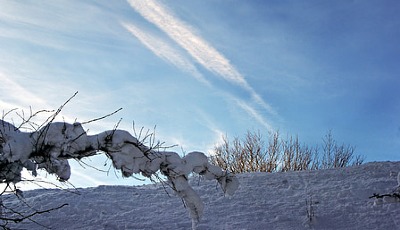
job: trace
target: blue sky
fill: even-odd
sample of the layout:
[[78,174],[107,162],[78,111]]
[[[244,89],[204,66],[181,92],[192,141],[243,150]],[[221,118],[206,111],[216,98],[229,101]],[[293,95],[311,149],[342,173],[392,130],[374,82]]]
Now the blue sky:
[[[230,0],[174,1],[13,1],[0,0],[0,109],[5,111],[15,108],[26,109],[30,106],[35,110],[56,108],[77,91],[78,95],[63,111],[62,115],[66,121],[83,121],[102,116],[122,107],[118,114],[86,127],[93,133],[111,129],[122,118],[121,128],[132,131],[132,120],[139,127],[153,128],[156,124],[157,137],[169,145],[178,144],[176,151],[180,153],[196,150],[207,152],[226,134],[230,137],[241,136],[248,130],[259,130],[267,135],[267,131],[278,130],[283,134],[299,135],[300,140],[310,145],[319,144],[328,130],[332,130],[335,140],[356,146],[356,153],[366,156],[367,161],[399,160],[400,138],[400,47],[398,43],[400,36],[400,3],[396,1],[280,1],[266,0],[236,1]],[[71,180],[79,186],[88,186],[103,183],[135,183],[79,167],[74,165],[76,177]],[[92,164],[104,163],[104,159],[93,159]]]

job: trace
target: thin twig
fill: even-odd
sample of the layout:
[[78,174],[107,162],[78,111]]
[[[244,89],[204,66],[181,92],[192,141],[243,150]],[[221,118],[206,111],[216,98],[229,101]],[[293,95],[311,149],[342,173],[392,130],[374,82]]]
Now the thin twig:
[[115,114],[123,109],[124,108],[119,108],[119,109],[111,113],[101,117],[97,118],[87,121],[80,123],[82,124],[86,124],[100,120],[106,118]]

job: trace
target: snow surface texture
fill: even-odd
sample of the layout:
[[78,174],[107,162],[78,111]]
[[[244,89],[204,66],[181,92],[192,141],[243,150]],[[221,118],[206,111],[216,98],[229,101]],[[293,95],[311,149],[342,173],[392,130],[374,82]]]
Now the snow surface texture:
[[[206,204],[202,221],[198,224],[198,229],[224,229],[228,230],[249,229],[299,230],[306,229],[400,229],[400,201],[389,201],[375,202],[379,199],[369,199],[375,193],[390,193],[397,184],[397,175],[400,170],[400,162],[377,162],[346,168],[310,171],[275,173],[252,173],[237,175],[241,185],[234,196],[227,198],[216,192],[216,184],[209,181],[203,181],[198,178],[192,178],[191,183]],[[134,187],[120,186],[100,186],[95,188],[79,189],[79,194],[58,190],[40,190],[26,191],[24,195],[26,202],[39,209],[47,209],[66,203],[70,204],[62,209],[40,215],[33,218],[37,222],[53,229],[165,229],[190,229],[191,225],[184,210],[176,207],[183,205],[179,197],[169,197],[160,184]],[[19,229],[44,229],[33,222],[24,222],[10,226]],[[19,204],[15,196],[9,196],[4,199],[4,203],[15,207]]]
[[80,123],[69,124],[62,122],[56,122],[50,123],[32,133],[21,132],[10,123],[0,120],[0,183],[18,183],[21,179],[21,172],[24,166],[36,176],[36,169],[44,169],[51,173],[56,174],[61,181],[70,179],[71,170],[67,159],[79,159],[100,153],[104,153],[112,159],[113,166],[122,172],[123,176],[128,177],[140,173],[148,178],[160,172],[167,177],[169,184],[177,195],[182,198],[186,206],[189,210],[192,221],[193,229],[196,227],[203,213],[204,206],[199,196],[192,188],[188,182],[188,176],[193,172],[201,175],[208,180],[216,179],[222,188],[225,194],[233,195],[239,185],[236,177],[216,166],[209,164],[207,156],[200,152],[191,152],[182,158],[174,152],[157,151],[144,145],[128,132],[123,130],[114,130],[106,131],[96,135],[87,135]]

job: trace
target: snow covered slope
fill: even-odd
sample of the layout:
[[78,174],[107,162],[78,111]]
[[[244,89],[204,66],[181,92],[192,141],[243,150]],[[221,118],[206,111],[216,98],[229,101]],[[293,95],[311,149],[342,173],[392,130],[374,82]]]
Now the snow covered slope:
[[[397,177],[400,170],[400,162],[377,162],[353,167],[330,170],[292,172],[280,173],[255,173],[239,175],[240,187],[233,197],[224,197],[222,191],[215,182],[203,181],[195,178],[192,182],[195,189],[201,197],[205,204],[204,215],[197,229],[339,229],[400,229],[400,201],[386,199],[381,201],[368,198],[375,193],[391,193],[398,186]],[[147,185],[138,187],[116,186],[102,186],[94,188],[79,189],[79,194],[57,190],[42,190],[26,191],[24,195],[26,202],[37,209],[45,209],[55,207],[65,203],[69,205],[55,211],[37,216],[33,219],[42,225],[56,229],[191,229],[190,217],[181,200],[168,189],[169,196],[161,185]],[[9,226],[13,229],[44,229],[43,226],[27,221]],[[17,201],[9,196],[3,203],[10,205]]]

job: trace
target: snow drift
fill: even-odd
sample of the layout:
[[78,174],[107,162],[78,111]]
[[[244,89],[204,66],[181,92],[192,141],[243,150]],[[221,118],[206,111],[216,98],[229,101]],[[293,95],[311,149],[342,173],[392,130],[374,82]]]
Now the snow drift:
[[[389,193],[398,188],[397,176],[400,170],[400,162],[376,162],[353,167],[324,170],[277,173],[250,173],[237,176],[241,185],[233,197],[225,197],[216,191],[215,183],[196,177],[191,179],[191,185],[205,203],[203,218],[197,229],[279,229],[286,230],[323,229],[400,229],[400,204],[399,200],[368,198],[375,193]],[[38,224],[54,229],[191,229],[191,224],[184,209],[176,206],[183,206],[181,200],[168,187],[166,192],[161,184],[154,184],[142,186],[131,187],[125,186],[101,186],[94,188],[79,189],[75,191],[51,190],[41,190],[25,191],[23,200],[37,209],[45,209],[68,203],[64,208],[37,216],[33,218]],[[27,221],[10,226],[19,229],[44,229],[43,226]],[[17,208],[19,201],[13,196],[8,196],[4,202]]]

